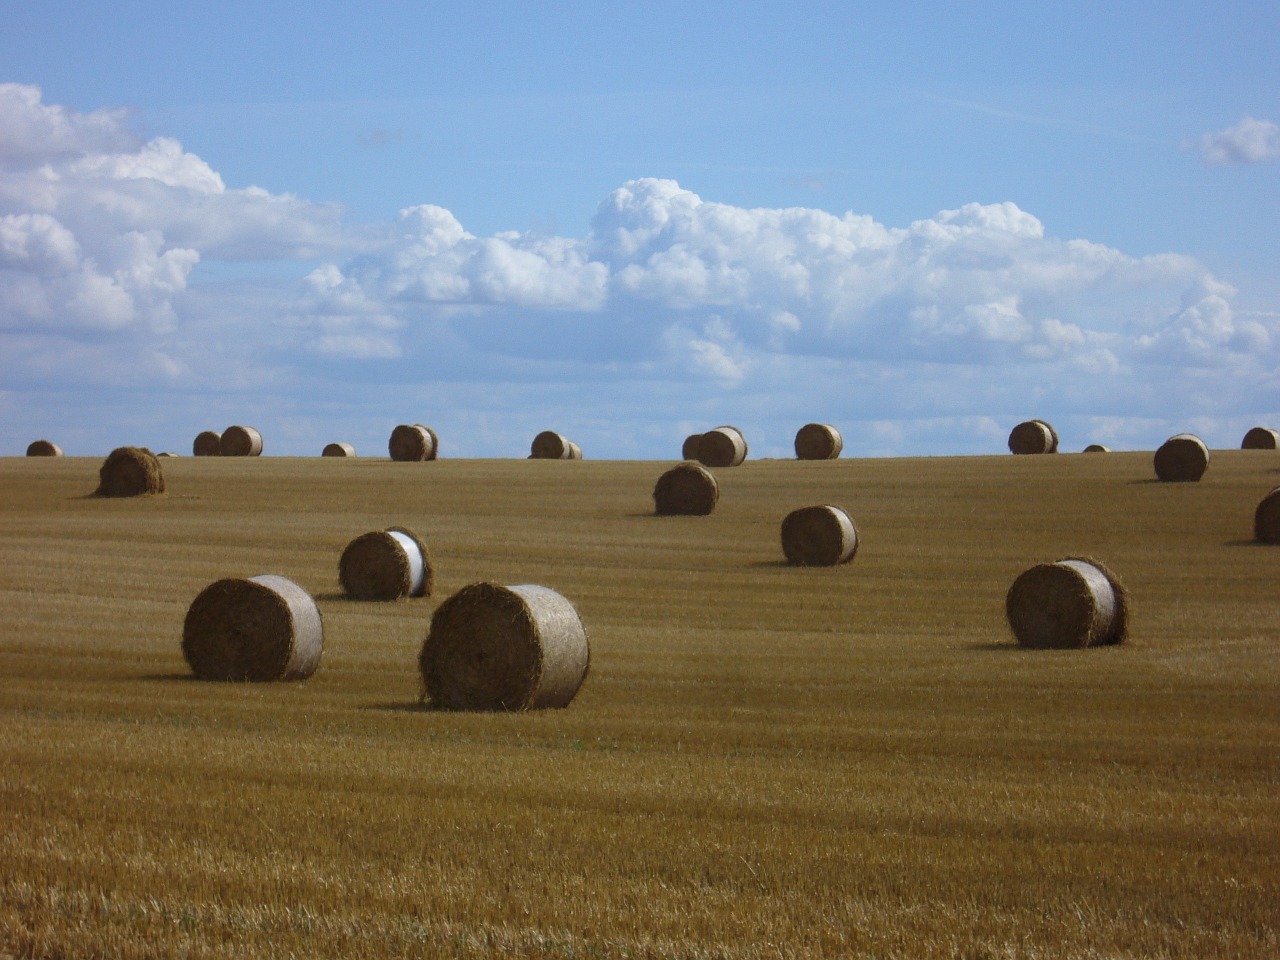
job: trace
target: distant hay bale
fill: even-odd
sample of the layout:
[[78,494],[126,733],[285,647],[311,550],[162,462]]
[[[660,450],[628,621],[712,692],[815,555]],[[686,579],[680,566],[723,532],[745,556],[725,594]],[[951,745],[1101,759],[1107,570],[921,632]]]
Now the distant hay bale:
[[1089,558],[1072,557],[1053,563],[1040,564],[1025,571],[1015,579],[1006,596],[1006,616],[1018,643],[1029,648],[1079,648],[1122,643],[1127,637],[1130,600],[1124,584],[1102,562]]
[[555,432],[549,430],[540,432],[532,441],[530,459],[575,460],[583,459],[581,448],[574,442]]
[[704,467],[694,462],[685,462],[670,469],[660,476],[652,492],[657,515],[708,515],[713,512],[719,497],[719,485],[714,475]]
[[1270,544],[1280,544],[1280,487],[1275,487],[1259,503],[1255,511],[1254,524],[1255,539],[1259,542]]
[[185,618],[182,645],[184,656],[197,678],[208,680],[258,682],[304,680],[312,676],[319,665],[323,649],[323,622],[319,611],[311,596],[297,584],[281,576],[263,575],[245,579],[230,578],[216,581],[201,592],[192,603]]
[[63,456],[63,452],[59,446],[47,440],[42,439],[33,442],[27,447],[26,456],[31,457],[59,457]]
[[106,458],[100,468],[100,483],[94,495],[105,497],[129,497],[164,493],[165,483],[158,458],[149,449],[129,446],[114,449]]
[[1055,430],[1047,421],[1034,419],[1017,424],[1011,432],[1008,439],[1008,446],[1011,452],[1018,455],[1056,453],[1058,449],[1059,439]]
[[260,432],[252,427],[234,425],[229,427],[222,433],[220,441],[220,455],[226,457],[253,457],[260,456],[263,451],[263,441]]
[[1202,440],[1194,435],[1185,433],[1176,435],[1167,440],[1154,454],[1154,469],[1159,480],[1170,482],[1192,482],[1199,481],[1205,472],[1210,462],[1210,452]]
[[800,428],[795,437],[794,444],[797,460],[826,460],[837,459],[841,454],[843,447],[842,435],[836,427],[828,424],[808,423]]
[[682,445],[682,459],[686,461],[697,460],[698,446],[701,439],[702,434],[690,434],[684,441]]
[[591,663],[587,633],[575,608],[565,597],[548,588],[535,585],[503,586],[482,581],[463,588],[436,609],[418,659],[424,697],[433,707],[452,710],[517,711],[568,706],[585,680]]
[[715,428],[701,435],[698,444],[697,460],[707,467],[720,468],[737,466],[745,461],[748,451],[746,440],[740,430],[734,426],[726,425]]
[[432,428],[418,423],[417,426],[425,430],[430,440],[430,448],[425,460],[428,461],[434,461],[438,459],[439,455],[439,439],[437,434]]
[[434,581],[434,571],[426,544],[411,530],[401,527],[393,527],[386,530],[366,533],[352,540],[342,553],[339,564],[339,579],[344,590],[352,599],[386,601],[430,595]]
[[176,458],[181,456],[176,453],[168,451],[163,451],[155,455],[159,458]]
[[569,459],[576,460],[583,460],[583,453],[579,444],[574,441],[569,441],[570,453]]
[[792,564],[806,566],[833,566],[850,562],[856,554],[859,543],[855,525],[844,509],[832,505],[819,505],[794,510],[785,517],[781,526],[781,542],[787,561]]
[[435,459],[436,445],[434,432],[420,424],[400,424],[394,428],[389,438],[388,447],[391,460],[399,462],[423,462]]
[[204,431],[197,435],[193,443],[193,456],[221,456],[221,434],[214,431]]
[[328,444],[323,448],[322,457],[327,457],[348,458],[357,456],[356,450],[352,444],[344,442],[334,442]]
[[1280,432],[1270,428],[1258,426],[1249,430],[1243,438],[1241,448],[1248,450],[1274,450],[1280,447]]
[[1104,445],[1095,443],[1085,447],[1083,452],[1088,453],[1107,453],[1111,452],[1110,448]]

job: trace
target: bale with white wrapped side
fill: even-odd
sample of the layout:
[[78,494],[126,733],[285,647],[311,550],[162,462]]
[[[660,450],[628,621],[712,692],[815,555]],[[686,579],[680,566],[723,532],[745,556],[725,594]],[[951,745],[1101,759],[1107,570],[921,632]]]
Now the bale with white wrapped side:
[[436,449],[437,441],[434,431],[420,424],[400,424],[393,429],[388,444],[390,459],[399,462],[422,462],[435,460],[437,453]]
[[578,444],[555,432],[550,430],[541,432],[532,440],[530,459],[575,460],[583,459],[581,449]]
[[232,425],[222,432],[220,443],[220,454],[224,457],[256,457],[261,455],[263,451],[263,438],[256,428],[237,425]]
[[1158,480],[1169,482],[1198,482],[1206,471],[1210,461],[1210,452],[1202,440],[1193,434],[1186,433],[1172,436],[1155,453],[1153,463]]
[[323,622],[319,611],[312,597],[294,582],[277,575],[263,575],[245,579],[230,578],[216,581],[201,592],[192,603],[185,618],[182,645],[184,656],[197,678],[208,680],[260,682],[306,680],[318,669],[323,649]]
[[345,458],[357,457],[356,450],[352,444],[344,442],[334,442],[326,445],[322,451],[322,457]]
[[748,453],[748,447],[744,436],[738,428],[730,425],[724,425],[713,429],[701,435],[698,444],[697,460],[705,466],[719,468],[738,466],[744,462]]
[[368,532],[352,540],[342,553],[339,564],[339,579],[344,590],[352,599],[386,601],[430,595],[434,582],[434,571],[425,542],[413,531],[403,527],[393,527],[383,531]]
[[858,537],[855,525],[845,510],[834,505],[821,505],[797,509],[786,516],[781,524],[781,542],[787,561],[792,564],[806,566],[834,566],[852,561],[858,549]]
[[1079,648],[1122,643],[1127,636],[1130,601],[1124,585],[1102,562],[1089,558],[1072,557],[1053,563],[1040,564],[1025,571],[1014,582],[1006,595],[1006,616],[1019,645],[1032,648]]
[[1054,429],[1048,422],[1038,419],[1034,419],[1020,423],[1013,428],[1008,439],[1008,447],[1013,454],[1022,455],[1054,453],[1058,451],[1059,439]]

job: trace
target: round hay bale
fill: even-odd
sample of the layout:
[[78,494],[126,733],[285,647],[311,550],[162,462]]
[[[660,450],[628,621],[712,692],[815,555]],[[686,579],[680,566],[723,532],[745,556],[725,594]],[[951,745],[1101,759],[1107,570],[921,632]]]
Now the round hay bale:
[[[532,440],[530,459],[547,459],[558,460],[581,459],[581,449],[573,442],[559,434],[548,430],[540,433]],[[576,448],[577,456],[573,456]]]
[[702,435],[700,434],[690,434],[684,441],[682,445],[682,459],[686,461],[697,460],[698,445]]
[[127,446],[114,449],[106,458],[100,468],[100,483],[94,495],[105,497],[128,497],[164,493],[165,484],[159,459],[146,448]]
[[538,585],[503,586],[483,581],[463,588],[436,609],[418,659],[425,698],[436,708],[458,710],[517,711],[568,706],[588,674],[590,663],[589,641],[581,620],[570,601],[554,591]]
[[1051,425],[1042,420],[1035,419],[1020,423],[1013,428],[1008,439],[1008,446],[1011,452],[1016,455],[1044,454],[1058,452],[1058,437]]
[[220,441],[220,456],[253,457],[260,456],[263,451],[263,441],[260,433],[252,427],[234,425],[229,427],[222,433]]
[[668,470],[660,476],[653,490],[655,513],[659,515],[688,515],[703,516],[712,513],[718,500],[719,486],[715,476],[708,470],[696,462],[685,462]]
[[720,468],[737,466],[745,461],[748,451],[747,443],[741,432],[735,427],[727,425],[715,428],[701,435],[698,444],[697,460],[705,466]]
[[182,645],[184,656],[197,678],[209,680],[262,682],[304,680],[312,676],[319,665],[323,649],[323,624],[319,610],[308,593],[292,581],[277,575],[263,575],[245,579],[230,578],[216,581],[201,592],[192,603],[185,618]]
[[1258,542],[1270,544],[1280,544],[1280,487],[1275,487],[1259,503],[1255,511],[1254,524],[1254,530],[1255,538]]
[[580,445],[573,441],[569,441],[569,455],[568,459],[575,460],[583,460],[583,453]]
[[1085,447],[1083,452],[1088,453],[1107,453],[1111,452],[1110,448],[1104,445],[1095,443]]
[[434,572],[426,545],[416,533],[404,527],[393,527],[386,530],[366,533],[351,541],[341,555],[339,566],[340,583],[349,597],[360,600],[389,601],[430,595],[434,582]]
[[439,441],[437,433],[431,428],[422,424],[415,424],[426,432],[430,441],[430,448],[425,459],[427,461],[434,461],[438,459],[439,451]]
[[1270,428],[1258,426],[1249,430],[1243,438],[1241,449],[1252,450],[1274,450],[1280,447],[1280,432]]
[[357,456],[356,450],[352,444],[344,442],[334,442],[328,444],[323,448],[322,457],[327,457],[348,458]]
[[1040,564],[1025,571],[1015,579],[1006,596],[1006,617],[1020,646],[1035,648],[1077,648],[1122,643],[1127,636],[1130,601],[1123,583],[1102,562],[1089,558],[1068,558],[1054,563]]
[[221,456],[221,434],[214,431],[204,431],[197,435],[193,443],[193,456]]
[[794,444],[797,460],[830,460],[839,458],[843,448],[842,436],[837,428],[829,424],[809,423],[800,428],[795,437]]
[[1159,480],[1170,482],[1192,482],[1199,481],[1207,469],[1210,459],[1210,452],[1202,440],[1193,434],[1178,434],[1167,440],[1154,454],[1154,469]]
[[390,457],[393,461],[404,462],[425,462],[435,458],[435,434],[421,424],[399,424],[393,430],[389,439],[388,446]]
[[174,452],[167,451],[163,451],[156,454],[156,457],[161,458],[175,458],[181,456]]
[[42,439],[33,442],[27,447],[26,456],[31,457],[59,457],[63,456],[63,452],[59,446],[47,440]]
[[787,561],[792,564],[806,566],[834,566],[852,561],[857,551],[859,543],[855,525],[844,509],[830,504],[797,509],[786,516],[781,524],[781,542]]

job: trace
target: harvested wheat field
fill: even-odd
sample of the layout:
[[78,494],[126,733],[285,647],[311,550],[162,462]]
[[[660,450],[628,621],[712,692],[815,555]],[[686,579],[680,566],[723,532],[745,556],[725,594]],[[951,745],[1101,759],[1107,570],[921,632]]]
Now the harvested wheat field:
[[[1280,461],[1253,451],[1219,450],[1201,483],[1158,483],[1147,452],[1084,456],[749,462],[722,474],[716,513],[702,518],[653,514],[654,462],[441,461],[425,474],[376,457],[335,465],[316,458],[181,458],[165,462],[166,497],[96,499],[97,458],[0,459],[0,957],[370,957],[897,958],[1271,958],[1280,947],[1280,551],[1252,539],[1255,506],[1280,480]],[[506,714],[422,709],[417,658],[435,608],[476,581],[544,585],[572,602],[590,636],[591,672],[568,708]],[[180,648],[188,605],[210,582],[265,571],[289,578],[316,600],[324,621],[324,661],[311,679],[282,685],[193,680]],[[1123,575],[1131,603],[1126,643],[1084,650],[1028,650],[1015,644],[1003,611],[1008,586],[1028,567],[1072,556],[1098,556]],[[436,590],[420,603],[380,604],[346,599],[336,565],[352,530],[381,529],[392,521],[430,532]],[[778,523],[792,510],[813,503],[847,503],[858,520],[858,562],[833,568],[793,567],[777,554]]]

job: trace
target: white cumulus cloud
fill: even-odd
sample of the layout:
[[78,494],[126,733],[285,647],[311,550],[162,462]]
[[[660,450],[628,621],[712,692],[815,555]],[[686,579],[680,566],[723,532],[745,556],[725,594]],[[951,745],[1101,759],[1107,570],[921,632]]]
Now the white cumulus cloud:
[[1273,122],[1246,116],[1236,124],[1221,131],[1206,133],[1188,145],[1196,148],[1206,162],[1215,165],[1250,164],[1280,159],[1280,126]]

